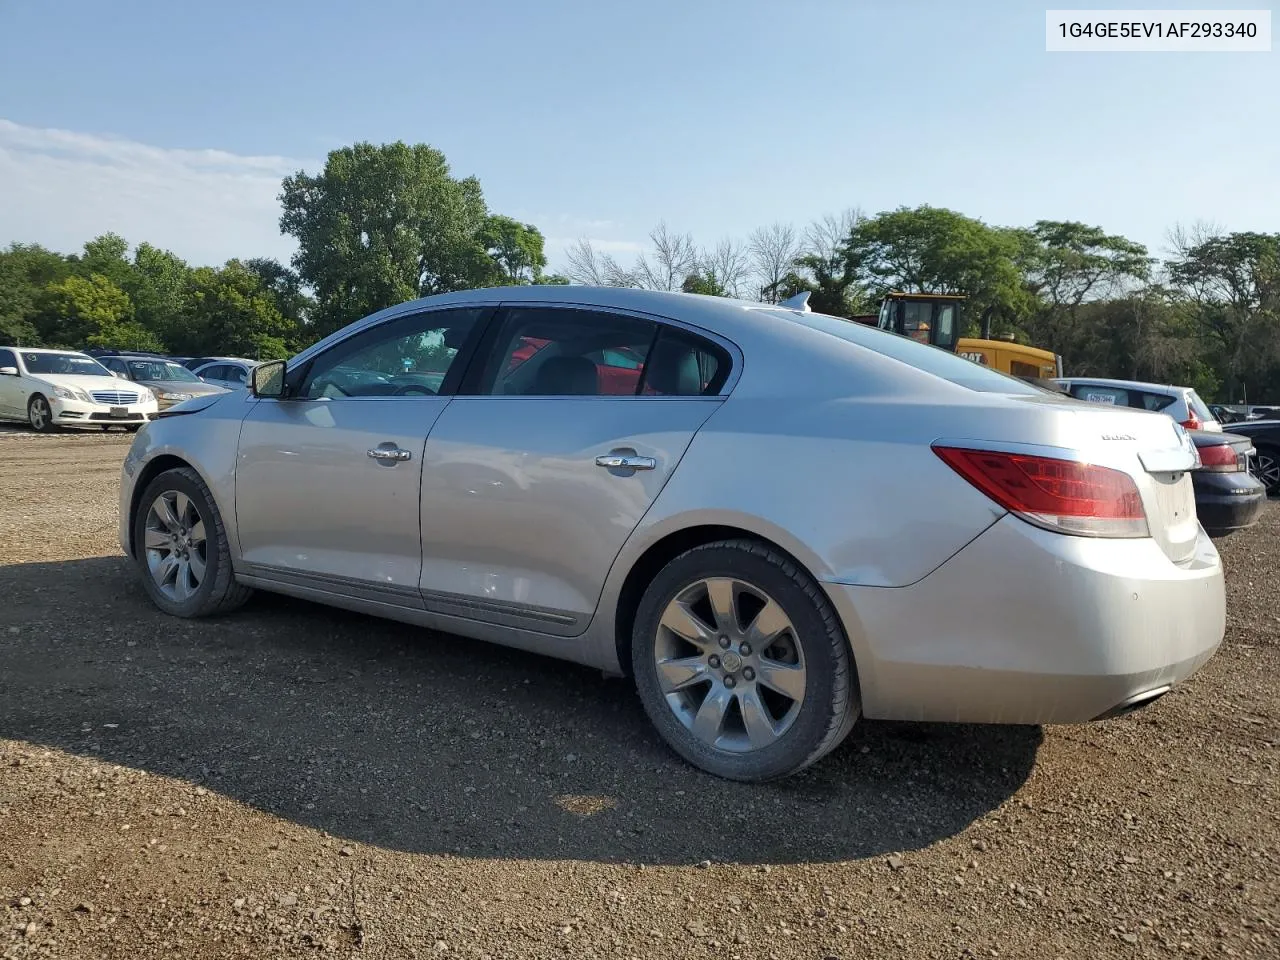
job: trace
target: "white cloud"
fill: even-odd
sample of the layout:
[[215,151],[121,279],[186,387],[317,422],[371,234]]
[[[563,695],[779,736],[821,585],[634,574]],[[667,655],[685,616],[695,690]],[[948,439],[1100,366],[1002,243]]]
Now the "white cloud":
[[[0,117],[0,247],[12,242],[36,242],[61,252],[78,252],[85,241],[111,230],[134,244],[145,241],[171,250],[195,264],[219,264],[232,257],[272,256],[286,263],[297,245],[278,231],[280,180],[300,169],[318,170],[321,162],[275,156],[249,156],[213,149],[168,149],[117,137],[20,125]],[[564,213],[538,216],[519,211],[512,215],[539,226],[548,235],[545,246],[553,269],[563,267],[566,251],[580,239],[589,239],[596,250],[629,261],[647,245],[619,237],[620,223]]]
[[575,245],[581,240],[587,240],[597,253],[607,253],[612,255],[637,254],[647,249],[645,244],[636,241],[603,239],[588,236],[580,237],[548,237],[545,241],[545,246],[550,249],[555,248],[566,250]]
[[167,248],[196,264],[219,264],[232,257],[273,256],[287,262],[294,249],[293,240],[278,233],[280,179],[302,168],[316,169],[318,163],[275,156],[245,156],[212,149],[165,149],[121,138],[25,126],[0,118],[0,242],[38,242],[61,252],[75,252],[88,239],[110,230],[122,235],[132,244],[144,241]]

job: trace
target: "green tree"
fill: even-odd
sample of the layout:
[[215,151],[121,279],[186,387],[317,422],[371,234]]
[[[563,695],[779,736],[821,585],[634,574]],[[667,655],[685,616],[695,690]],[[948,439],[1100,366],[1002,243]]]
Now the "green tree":
[[254,258],[244,262],[245,267],[259,277],[264,287],[271,295],[278,311],[293,331],[287,340],[289,347],[299,349],[315,339],[310,330],[311,318],[315,309],[315,300],[303,290],[301,279],[295,271],[271,258]]
[[702,270],[696,270],[688,275],[683,282],[681,290],[688,293],[722,297],[728,296],[728,292],[712,268],[707,268]]
[[181,328],[185,321],[185,297],[190,267],[174,253],[143,242],[138,245],[134,253],[131,273],[124,288],[133,302],[136,321],[160,340],[167,343],[179,338]]
[[1020,257],[1030,293],[1036,303],[1025,325],[1032,343],[1060,354],[1074,371],[1079,354],[1102,338],[1082,324],[1081,306],[1088,301],[1118,295],[1124,297],[1149,279],[1152,262],[1144,245],[1079,222],[1041,220],[1024,234]]
[[291,351],[290,346],[298,331],[296,327],[279,312],[273,295],[259,275],[238,260],[232,260],[220,269],[202,267],[191,271],[187,293],[190,321],[187,330],[188,338],[181,341],[179,348],[184,352],[238,355],[261,359],[285,358]]
[[48,309],[45,294],[46,287],[70,275],[72,269],[67,257],[48,250],[39,245],[13,243],[6,250],[0,251],[0,339],[7,343],[26,345],[38,345],[48,342],[62,342],[60,330],[63,319]]
[[918,293],[962,293],[969,297],[966,313],[970,323],[989,308],[1007,319],[1024,316],[1031,302],[1016,260],[1022,245],[1016,231],[992,227],[951,210],[927,206],[902,208],[858,221],[851,231],[845,249],[847,277],[876,299],[891,290]]
[[20,263],[9,251],[0,252],[0,343],[27,346],[38,342],[38,335],[32,319],[38,289],[29,283]]
[[487,284],[495,275],[494,262],[480,236],[488,217],[479,182],[475,178],[453,179],[444,154],[425,144],[408,145],[402,142],[376,146],[365,142],[330,152],[323,171],[315,177],[301,171],[283,181],[281,231],[297,239],[299,249],[292,262],[303,282],[316,290],[316,333],[326,333],[371,312],[415,297]]
[[133,266],[128,257],[129,246],[127,241],[118,234],[109,232],[86,242],[77,263],[77,271],[85,276],[97,274],[106,278],[119,288],[127,291],[134,283]]
[[1242,398],[1247,394],[1255,397],[1280,390],[1280,234],[1241,232],[1224,235],[1203,236],[1182,244],[1175,257],[1166,264],[1171,281],[1194,308],[1205,344],[1216,358],[1229,398]]
[[547,260],[544,251],[544,239],[542,233],[533,225],[521,223],[511,218],[500,215],[489,215],[480,231],[479,238],[493,262],[502,282],[510,284],[535,284],[540,282]]
[[87,277],[76,274],[50,285],[46,290],[46,301],[49,309],[65,319],[61,333],[65,338],[59,345],[69,347],[89,346],[116,349],[151,350],[161,349],[161,344],[150,332],[133,321],[133,306],[127,294],[109,279],[101,274],[91,273]]

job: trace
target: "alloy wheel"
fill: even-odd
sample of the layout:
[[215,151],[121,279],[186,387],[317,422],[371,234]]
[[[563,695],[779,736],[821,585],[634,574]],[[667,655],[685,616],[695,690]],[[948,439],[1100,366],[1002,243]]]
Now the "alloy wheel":
[[804,656],[790,619],[780,605],[760,589],[739,578],[715,577],[700,579],[684,589],[668,603],[660,620],[654,650],[658,681],[669,709],[686,728],[703,743],[728,752],[745,753],[767,748],[777,742],[793,724],[804,701],[807,677]]
[[207,547],[204,521],[190,498],[179,490],[164,491],[154,499],[148,511],[144,529],[144,544],[147,566],[155,584],[166,597],[178,602],[185,601],[198,590],[205,577],[207,558]]
[[1275,495],[1280,494],[1280,458],[1270,450],[1259,450],[1255,457],[1255,474],[1259,481],[1263,483],[1269,495]]
[[47,401],[40,397],[36,397],[30,404],[29,413],[30,424],[35,430],[40,431],[44,430],[52,418],[52,412],[48,405]]

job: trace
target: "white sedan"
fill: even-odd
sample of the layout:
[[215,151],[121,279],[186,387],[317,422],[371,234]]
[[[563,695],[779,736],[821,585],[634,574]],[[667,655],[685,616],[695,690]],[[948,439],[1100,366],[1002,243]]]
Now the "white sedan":
[[0,347],[0,419],[25,420],[35,430],[45,432],[62,427],[101,427],[121,426],[133,431],[156,416],[158,408],[154,394],[144,386],[119,380],[94,359],[80,352],[27,348]]

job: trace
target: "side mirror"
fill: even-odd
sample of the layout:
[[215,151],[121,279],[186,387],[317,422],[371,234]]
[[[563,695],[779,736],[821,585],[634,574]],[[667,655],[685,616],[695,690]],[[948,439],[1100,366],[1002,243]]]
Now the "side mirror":
[[13,366],[2,366],[0,369],[0,375],[5,376],[18,376],[19,374],[17,367]]
[[284,392],[286,367],[286,361],[282,360],[262,362],[252,370],[250,378],[250,386],[253,396],[261,398],[280,398]]

